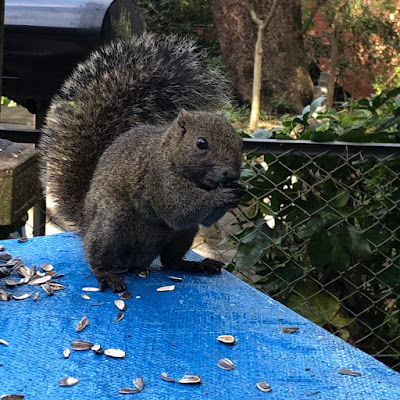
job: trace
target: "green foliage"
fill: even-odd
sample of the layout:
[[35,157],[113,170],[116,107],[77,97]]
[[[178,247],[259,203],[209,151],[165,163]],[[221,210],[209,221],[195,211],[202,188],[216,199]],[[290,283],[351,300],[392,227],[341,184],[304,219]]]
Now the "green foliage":
[[287,137],[323,142],[331,141],[364,142],[396,143],[400,142],[400,88],[396,88],[386,94],[382,93],[371,97],[353,101],[349,103],[345,103],[342,110],[338,111],[334,109],[325,111],[323,104],[326,97],[319,97],[306,107],[300,115],[285,118],[282,122],[282,126],[272,132],[275,139],[278,135]]
[[209,0],[197,0],[193,1],[181,0],[170,1],[166,0],[153,1],[149,0],[138,0],[137,2],[141,9],[141,13],[144,19],[147,30],[161,35],[171,33],[177,34],[181,36],[190,36],[198,41],[199,44],[208,47],[215,54],[219,55],[219,48],[214,30],[212,29],[213,23]]
[[[396,233],[400,219],[400,160],[391,158],[383,160],[361,156],[312,156],[288,154],[247,154],[241,178],[249,189],[241,209],[242,231],[232,239],[238,242],[238,251],[232,267],[246,274],[248,269],[260,276],[256,286],[315,322],[371,353],[384,352],[385,342],[390,342],[400,335],[400,320],[397,311],[400,306],[400,241]],[[301,115],[285,117],[282,126],[271,131],[261,130],[247,136],[255,138],[311,139],[317,141],[400,142],[400,88],[387,93],[353,102],[341,111],[323,109],[323,98],[318,99],[304,109]],[[400,342],[393,342],[387,353],[400,352]],[[369,326],[374,328],[374,334],[364,340],[370,333]]]
[[17,107],[17,103],[12,100],[7,98],[7,97],[2,96],[1,99],[1,104],[2,106],[13,107]]
[[[359,67],[365,71],[369,68],[372,72],[378,64],[380,72],[384,69],[383,82],[376,82],[381,87],[395,87],[396,81],[387,81],[387,75],[392,73],[394,63],[393,61],[399,51],[399,43],[398,39],[399,31],[399,11],[392,0],[373,0],[367,2],[363,0],[350,0],[343,11],[343,30],[340,40],[341,53],[345,55],[339,59],[339,75],[345,82],[346,72],[356,71]],[[328,33],[321,34],[312,32],[314,25],[310,26],[309,32],[305,38],[306,53],[311,65],[319,59],[330,58],[330,31],[340,0],[326,1],[302,0],[303,20],[306,21],[317,3],[320,4],[319,11],[326,22],[328,27]],[[388,18],[391,12],[394,19]]]

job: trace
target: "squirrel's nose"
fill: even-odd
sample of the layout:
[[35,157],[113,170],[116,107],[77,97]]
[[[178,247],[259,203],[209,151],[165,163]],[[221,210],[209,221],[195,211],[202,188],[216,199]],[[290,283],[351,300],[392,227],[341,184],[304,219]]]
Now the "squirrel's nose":
[[230,182],[238,180],[240,176],[240,173],[234,169],[232,168],[224,168],[223,170],[222,168],[221,174],[224,182]]

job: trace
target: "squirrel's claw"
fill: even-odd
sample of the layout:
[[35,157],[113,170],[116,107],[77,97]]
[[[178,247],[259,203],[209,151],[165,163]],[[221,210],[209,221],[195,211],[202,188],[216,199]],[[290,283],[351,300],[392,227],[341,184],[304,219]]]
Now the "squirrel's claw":
[[213,259],[207,258],[200,262],[199,267],[200,265],[201,270],[209,274],[215,274],[220,272],[224,264],[221,262]]
[[126,289],[126,285],[122,277],[121,277],[113,272],[109,271],[100,272],[100,273],[96,272],[95,275],[99,283],[100,290],[103,291],[108,287],[115,293],[118,293],[123,291]]

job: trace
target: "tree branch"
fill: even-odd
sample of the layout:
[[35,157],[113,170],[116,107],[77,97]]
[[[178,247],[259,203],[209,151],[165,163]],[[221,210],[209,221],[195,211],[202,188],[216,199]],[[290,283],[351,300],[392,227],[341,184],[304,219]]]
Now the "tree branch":
[[258,18],[258,17],[253,6],[249,0],[245,0],[245,2],[248,8],[251,17],[254,23],[255,23],[260,26],[261,26],[262,29],[266,29],[268,27],[272,20],[276,9],[277,8],[278,0],[273,0],[273,2],[269,10],[269,13],[267,17],[264,14],[263,19]]
[[302,28],[301,35],[302,36],[307,32],[319,9],[328,1],[326,0],[318,0],[315,5],[311,12],[310,16],[304,23]]
[[273,18],[277,7],[278,1],[279,0],[274,0],[269,12],[268,16],[263,23],[263,29],[267,29],[267,28],[270,24]]

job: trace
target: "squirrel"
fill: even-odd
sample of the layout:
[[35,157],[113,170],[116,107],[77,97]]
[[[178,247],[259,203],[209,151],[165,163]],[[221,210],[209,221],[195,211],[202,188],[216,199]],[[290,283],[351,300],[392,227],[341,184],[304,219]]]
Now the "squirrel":
[[223,263],[207,258],[200,262],[183,260],[184,256],[191,246],[200,225],[211,226],[230,209],[238,205],[245,189],[238,182],[242,157],[242,140],[223,114],[216,112],[219,106],[228,100],[226,80],[218,73],[207,66],[205,53],[198,50],[193,41],[172,36],[158,37],[151,34],[144,34],[138,38],[116,40],[96,50],[82,63],[78,65],[53,98],[47,114],[39,147],[42,158],[41,180],[44,188],[56,203],[56,211],[66,221],[79,230],[87,260],[103,291],[107,286],[116,293],[126,289],[123,278],[114,270],[116,266],[136,272],[146,270],[158,255],[166,268],[187,271],[219,272]]

